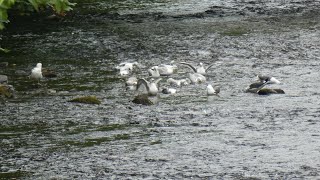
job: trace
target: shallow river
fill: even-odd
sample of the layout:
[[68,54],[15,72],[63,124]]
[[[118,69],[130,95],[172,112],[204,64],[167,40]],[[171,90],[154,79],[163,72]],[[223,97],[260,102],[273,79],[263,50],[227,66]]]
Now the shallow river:
[[[320,179],[320,75],[320,36],[319,1],[257,1],[159,0],[155,1],[107,1],[81,1],[68,16],[58,22],[36,18],[13,21],[0,36],[2,46],[11,49],[10,53],[0,55],[0,62],[9,62],[9,67],[0,69],[0,74],[5,74],[16,90],[16,97],[1,103],[0,110],[0,178],[37,179],[259,179]],[[173,62],[215,64],[207,76],[208,82],[221,86],[220,95],[207,97],[206,92],[206,83],[181,87],[175,95],[160,94],[155,105],[147,106],[131,103],[136,92],[125,90],[125,79],[113,68],[121,62],[136,61],[144,66],[135,76],[148,78],[147,70],[150,66]],[[272,75],[282,82],[269,87],[282,89],[287,93],[264,96],[244,92],[245,88],[256,79],[257,74]],[[39,87],[27,77],[38,61],[46,68],[50,68],[58,74],[57,78],[43,79]],[[72,98],[86,95],[95,95],[103,102],[99,105],[88,105],[67,102]],[[177,78],[186,77],[190,69],[179,65],[179,72],[172,77]],[[167,84],[165,76],[159,86]]]

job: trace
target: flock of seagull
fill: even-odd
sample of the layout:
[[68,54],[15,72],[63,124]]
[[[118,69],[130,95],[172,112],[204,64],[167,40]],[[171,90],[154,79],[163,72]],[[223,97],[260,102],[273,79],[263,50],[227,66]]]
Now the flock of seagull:
[[[177,64],[179,64],[188,67],[192,72],[187,73],[187,78],[183,79],[174,79],[170,76],[178,72],[178,67],[173,61],[169,64],[162,64],[150,67],[147,71],[149,75],[150,79],[149,81],[144,78],[137,78],[133,74],[135,68],[140,69],[142,66],[137,62],[125,62],[121,63],[114,68],[120,72],[118,73],[122,76],[128,77],[125,84],[127,90],[138,90],[142,85],[145,86],[146,91],[149,96],[156,96],[160,92],[167,94],[172,94],[176,93],[176,89],[173,87],[179,87],[184,86],[190,84],[198,84],[205,83],[207,80],[206,76],[209,70],[215,63],[206,66],[201,62],[196,66],[186,62],[181,62]],[[258,81],[253,83],[247,88],[245,92],[258,93],[268,84],[281,84],[275,77],[262,75],[258,75]],[[220,86],[212,86],[211,84],[207,84],[206,89],[206,93],[208,96],[217,95],[220,93]],[[159,83],[162,79],[162,77],[167,77],[166,82],[172,87],[163,87],[162,90],[159,90]],[[271,89],[270,93],[278,93]],[[153,79],[157,77],[159,79]]]
[[[149,75],[150,79],[149,81],[144,78],[138,78],[132,74],[136,68],[139,69],[143,66],[137,62],[125,62],[121,63],[115,67],[119,72],[120,76],[127,77],[125,85],[127,90],[139,90],[140,86],[144,86],[149,96],[157,96],[160,91],[158,83],[162,80],[162,77],[167,77],[166,81],[170,88],[166,86],[162,88],[161,92],[165,94],[173,94],[178,91],[174,88],[184,86],[191,84],[198,84],[205,83],[207,80],[206,76],[209,70],[214,64],[206,66],[201,62],[196,66],[186,62],[181,62],[177,64],[179,64],[188,67],[192,72],[187,73],[187,78],[181,79],[174,79],[170,76],[178,72],[178,67],[173,61],[169,64],[162,64],[150,67],[147,71]],[[258,81],[251,84],[246,88],[246,92],[256,93],[260,94],[260,93],[267,84],[280,84],[280,81],[273,77],[272,76],[258,75]],[[38,84],[43,77],[42,72],[42,63],[37,63],[36,67],[31,70],[30,78],[38,81]],[[206,94],[209,96],[214,95],[218,95],[220,92],[220,86],[213,86],[208,83],[206,87]],[[271,89],[270,93],[284,93],[284,91],[280,89]]]
[[[163,77],[167,77],[167,82],[171,87],[165,87],[160,91],[165,94],[173,94],[178,91],[173,87],[178,87],[185,86],[191,84],[198,84],[206,82],[206,78],[205,76],[209,68],[215,64],[212,64],[205,68],[202,62],[196,67],[191,64],[184,62],[178,64],[185,65],[191,69],[194,73],[188,73],[188,78],[180,79],[174,79],[170,76],[178,72],[178,67],[173,61],[169,64],[162,64],[155,66],[150,67],[147,71],[151,78],[149,81],[144,78],[137,79],[134,75],[128,78],[125,84],[127,90],[137,90],[143,85],[147,91],[148,96],[154,96],[158,95],[159,89],[158,85],[162,78]],[[141,69],[141,65],[136,62],[124,62],[115,67],[119,72],[120,76],[128,76],[132,74],[135,68]],[[210,83],[207,86],[207,95],[217,95],[220,91],[220,86],[213,87]]]

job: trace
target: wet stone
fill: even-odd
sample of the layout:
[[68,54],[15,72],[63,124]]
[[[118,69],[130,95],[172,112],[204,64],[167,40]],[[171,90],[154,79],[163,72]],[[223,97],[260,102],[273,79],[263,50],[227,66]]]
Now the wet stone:
[[0,85],[0,96],[2,97],[9,98],[13,98],[14,96],[14,89],[12,85]]
[[145,105],[153,105],[153,102],[149,99],[148,95],[142,94],[143,95],[139,95],[135,97],[132,101],[133,103]]
[[75,98],[69,101],[70,102],[80,103],[91,104],[101,104],[101,101],[95,96],[83,96],[85,97],[81,97]]
[[264,95],[275,94],[285,94],[285,92],[281,89],[272,89],[264,88],[258,91],[259,96],[260,95]]
[[18,70],[14,72],[16,73],[15,74],[19,76],[26,76],[31,75],[26,72],[27,71],[22,70]]
[[43,77],[50,78],[52,78],[57,77],[57,73],[52,70],[44,68],[42,68],[42,73]]
[[8,82],[8,77],[5,75],[0,75],[0,84],[7,84]]

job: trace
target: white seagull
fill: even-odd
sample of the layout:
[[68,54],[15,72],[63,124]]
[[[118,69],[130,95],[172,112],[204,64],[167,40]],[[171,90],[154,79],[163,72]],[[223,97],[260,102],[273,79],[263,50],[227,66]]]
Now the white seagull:
[[157,69],[160,75],[163,76],[169,76],[177,72],[178,68],[177,66],[173,64],[174,62],[175,61],[171,61],[171,64],[167,65],[169,64],[159,64],[161,65],[150,67],[153,68]]
[[188,76],[191,81],[191,83],[195,84],[199,84],[204,82],[206,81],[206,77],[201,74],[197,73],[189,73]]
[[152,77],[156,78],[160,77],[160,73],[158,69],[158,66],[155,66],[151,67],[151,68],[147,70],[149,75]]
[[177,90],[173,88],[168,88],[166,87],[162,89],[162,93],[165,94],[175,94]]
[[143,78],[141,79],[139,79],[137,83],[137,89],[136,87],[137,91],[142,84],[146,87],[148,94],[148,95],[152,96],[156,96],[159,90],[158,89],[157,83],[158,84],[160,80],[163,80],[160,78],[154,81],[152,78],[150,83],[149,81],[148,81]]
[[121,63],[117,66],[115,68],[120,71],[120,75],[122,76],[126,76],[130,74],[133,70],[135,66],[136,67],[140,68],[140,64],[137,62],[124,62],[122,63]]
[[191,82],[190,81],[189,79],[182,79],[176,80],[172,78],[168,78],[167,81],[170,85],[174,85],[180,87],[183,85],[187,85]]
[[265,86],[269,84],[280,84],[281,82],[275,78],[271,76],[267,76],[259,75],[257,76],[259,81],[257,82],[255,82],[249,85],[250,86],[246,88],[246,92],[257,93],[259,91]]
[[275,78],[271,76],[259,75],[257,77],[260,82],[269,82],[269,84],[280,84],[281,82]]
[[36,67],[33,68],[31,72],[30,78],[38,81],[39,82],[42,77],[43,79],[42,72],[42,63],[37,63]]
[[136,88],[138,79],[135,77],[132,77],[128,78],[128,79],[125,84],[126,86],[126,90],[135,90]]

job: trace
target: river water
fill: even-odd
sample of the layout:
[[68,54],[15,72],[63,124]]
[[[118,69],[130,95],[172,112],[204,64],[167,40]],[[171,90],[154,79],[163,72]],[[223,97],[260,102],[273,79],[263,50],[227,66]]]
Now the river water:
[[[16,98],[7,100],[0,105],[0,179],[192,179],[320,179],[320,103],[319,99],[320,41],[319,1],[232,1],[157,0],[153,1],[81,1],[68,16],[58,22],[38,18],[13,21],[0,36],[2,46],[12,51],[0,56],[0,61],[9,62],[9,67],[0,70],[0,74],[5,74],[16,90]],[[182,86],[175,95],[160,94],[155,105],[145,106],[132,103],[135,92],[125,90],[124,82],[127,78],[120,77],[114,67],[122,62],[136,61],[145,66],[135,75],[147,78],[147,67],[164,63],[169,64],[173,60],[179,62],[215,64],[207,76],[208,82],[222,86],[219,96],[206,97],[206,84]],[[282,89],[287,93],[262,96],[243,92],[245,88],[255,80],[257,74],[267,74],[276,77],[282,84],[269,86]],[[50,68],[58,74],[57,78],[43,79],[39,87],[27,77],[38,61],[46,68]],[[69,103],[70,98],[93,94],[103,102],[99,105]],[[179,72],[172,77],[185,78],[190,69],[179,65]],[[164,77],[159,86],[166,84]]]

